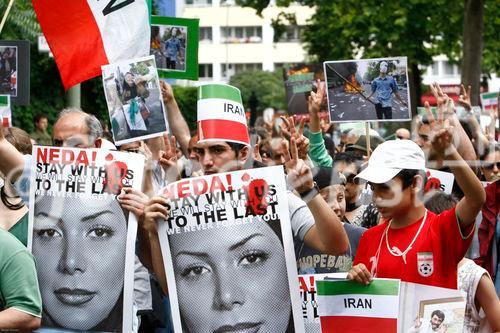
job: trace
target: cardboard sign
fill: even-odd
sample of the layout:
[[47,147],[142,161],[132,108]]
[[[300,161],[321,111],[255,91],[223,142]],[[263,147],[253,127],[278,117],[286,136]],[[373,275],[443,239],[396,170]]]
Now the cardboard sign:
[[116,198],[124,187],[141,188],[143,173],[144,159],[142,155],[97,149],[86,149],[34,146],[33,152],[29,207],[29,232],[28,245],[37,261],[38,277],[43,304],[42,324],[43,328],[89,331],[125,332],[132,330],[135,245],[137,222],[134,214],[125,213]]
[[426,169],[427,181],[424,191],[426,193],[432,190],[442,190],[447,194],[451,194],[453,186],[454,180],[454,174],[452,173],[431,169]]
[[159,222],[159,237],[167,278],[174,328],[176,332],[240,331],[287,332],[304,332],[299,295],[298,280],[289,215],[285,179],[282,166],[237,171],[182,180],[167,186],[159,193],[170,199],[170,214],[168,219]]

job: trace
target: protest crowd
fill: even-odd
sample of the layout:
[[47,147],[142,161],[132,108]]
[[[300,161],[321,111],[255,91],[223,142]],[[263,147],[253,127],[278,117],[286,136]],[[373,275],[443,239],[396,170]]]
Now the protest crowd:
[[[183,332],[306,332],[301,321],[304,309],[297,278],[303,275],[330,274],[347,286],[338,294],[354,294],[384,279],[395,279],[401,282],[463,291],[463,332],[500,332],[500,150],[497,105],[486,131],[472,113],[479,103],[470,99],[470,87],[462,85],[458,102],[445,94],[437,83],[430,86],[437,105],[424,104],[424,111],[392,133],[381,134],[367,125],[345,130],[323,118],[327,103],[328,85],[318,79],[307,99],[307,116],[277,115],[267,119],[259,116],[253,124],[244,109],[239,89],[225,84],[200,84],[198,98],[197,130],[189,129],[169,82],[158,80],[160,98],[168,131],[142,136],[140,131],[116,145],[112,131],[104,130],[103,123],[124,127],[133,117],[150,117],[149,91],[141,102],[149,108],[144,116],[144,105],[119,103],[114,112],[125,110],[122,124],[99,118],[74,106],[63,109],[52,125],[45,114],[34,115],[35,131],[31,133],[15,127],[0,127],[0,331],[53,332],[63,329],[80,331],[173,332],[181,325]],[[450,311],[429,307],[429,312],[412,313],[411,323],[403,332],[444,332],[453,324],[449,319]],[[385,87],[405,106],[394,83],[383,83],[388,63],[382,62],[376,88],[366,94],[371,96]],[[79,164],[87,170],[81,183],[69,183]],[[375,110],[387,119],[392,109],[389,101]],[[321,319],[322,332],[335,331],[335,322]],[[350,317],[347,325],[357,327],[357,318]],[[76,195],[91,190],[93,199]],[[211,201],[218,191],[224,196],[215,203]],[[127,92],[133,100],[138,94],[136,88]],[[49,181],[58,186],[58,191],[49,191]],[[453,178],[446,187],[441,175]],[[202,200],[207,200],[211,207],[202,210]],[[351,308],[364,306],[353,300]]]

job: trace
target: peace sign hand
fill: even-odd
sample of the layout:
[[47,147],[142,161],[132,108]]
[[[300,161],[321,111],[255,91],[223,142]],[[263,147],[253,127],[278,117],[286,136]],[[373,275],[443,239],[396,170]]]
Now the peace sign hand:
[[292,137],[290,140],[290,150],[289,152],[284,141],[282,145],[285,152],[285,164],[284,164],[287,175],[287,180],[293,187],[298,193],[303,193],[311,190],[314,186],[313,176],[310,168],[303,160],[298,157],[298,150],[295,138]]
[[300,121],[298,131],[295,127],[295,121],[293,116],[288,117],[282,116],[280,117],[283,121],[282,125],[281,123],[282,135],[289,141],[291,137],[295,138],[298,151],[298,157],[303,160],[307,159],[309,148],[309,140],[304,134],[305,120],[303,117]]
[[163,136],[165,150],[160,150],[159,155],[160,153],[159,163],[165,171],[166,175],[166,179],[170,182],[172,182],[180,179],[180,173],[178,169],[177,163],[176,140],[175,136],[171,136],[169,140],[168,134],[164,133]]
[[466,109],[466,111],[470,112],[472,110],[472,106],[470,98],[471,94],[471,86],[469,85],[466,91],[465,88],[463,84],[461,84],[460,94],[459,97],[458,101],[459,105],[460,105]]
[[449,120],[444,118],[445,110],[454,110],[454,103],[448,96],[445,102],[437,108],[437,120],[435,119],[428,102],[425,102],[425,109],[430,127],[429,138],[431,142],[432,149],[438,158],[443,158],[448,155],[449,155],[455,151],[455,147],[453,144],[453,126],[451,126]]
[[311,91],[310,95],[308,99],[308,108],[309,112],[311,115],[315,115],[319,113],[320,109],[325,97],[325,84],[319,80],[317,80],[317,92]]

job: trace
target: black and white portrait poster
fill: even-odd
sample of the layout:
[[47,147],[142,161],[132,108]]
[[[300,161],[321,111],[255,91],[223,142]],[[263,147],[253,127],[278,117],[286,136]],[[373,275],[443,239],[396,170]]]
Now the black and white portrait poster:
[[160,193],[170,200],[170,214],[168,219],[159,223],[160,242],[166,271],[175,332],[203,333],[214,332],[304,332],[299,295],[298,280],[288,209],[285,179],[282,166],[232,172],[182,180],[165,187]]
[[122,209],[116,198],[124,187],[141,188],[144,160],[142,155],[105,150],[34,146],[30,199],[30,224],[28,245],[37,261],[38,277],[43,304],[42,327],[53,329],[110,332],[126,332],[132,329],[135,244],[137,225],[135,216]]
[[10,95],[11,99],[12,105],[29,105],[30,95],[30,42],[26,40],[0,40],[0,94],[5,95]]
[[108,108],[114,141],[117,146],[131,142],[159,136],[168,131],[168,125],[160,89],[160,85],[154,56],[139,58],[102,66],[102,74],[104,90]]

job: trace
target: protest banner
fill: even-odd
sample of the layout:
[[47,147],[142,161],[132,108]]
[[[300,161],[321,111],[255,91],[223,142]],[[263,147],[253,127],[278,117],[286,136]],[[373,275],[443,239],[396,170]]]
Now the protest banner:
[[304,321],[306,333],[321,333],[320,319],[318,310],[319,304],[317,299],[317,295],[315,283],[316,281],[328,279],[338,279],[345,280],[347,273],[330,273],[328,274],[311,274],[299,275],[299,280],[300,296],[302,307],[302,313]]
[[141,58],[129,60],[104,66],[102,68],[103,85],[115,144],[119,146],[126,143],[156,137],[168,131],[168,126],[154,57],[149,56]]
[[320,318],[322,332],[375,332],[396,333],[399,307],[400,281],[391,279],[375,279],[368,285],[362,285],[354,281],[340,280],[316,280],[316,285],[317,297],[319,305],[318,310]]
[[[444,331],[450,333],[459,333],[463,331],[464,314],[466,303],[466,294],[459,290],[443,288],[412,283],[401,282],[401,294],[399,307],[398,332],[402,333],[423,332],[439,332]],[[433,321],[430,320],[435,316]]]
[[427,168],[426,171],[427,181],[424,189],[424,193],[434,190],[441,190],[447,194],[451,194],[454,182],[454,178],[455,178],[453,173],[432,169]]
[[242,102],[241,93],[239,89],[230,85],[209,83],[200,86],[198,92],[197,112],[198,132],[198,136],[199,140],[220,140],[227,141],[249,145],[250,141],[247,128],[247,120]]
[[407,57],[398,57],[394,58],[387,58],[352,60],[332,61],[324,62],[324,69],[326,80],[328,107],[331,122],[376,121],[407,121],[411,120],[407,61]]
[[324,77],[322,67],[320,64],[298,64],[300,65],[290,66],[283,68],[283,74],[287,103],[287,113],[293,115],[308,115],[308,99],[310,95],[310,92],[317,89],[316,84],[316,80],[324,81]]
[[43,306],[42,327],[53,329],[114,332],[131,331],[133,314],[133,294],[136,226],[136,216],[123,210],[116,198],[124,187],[141,188],[142,183],[144,159],[142,155],[97,149],[86,149],[34,146],[30,190],[29,224],[28,245],[37,261],[38,277]]
[[159,193],[169,199],[169,219],[159,222],[158,232],[167,280],[174,327],[175,332],[227,332],[231,331],[294,332],[304,332],[299,295],[298,281],[288,207],[285,179],[282,165],[212,175],[182,180],[168,185]]
[[80,0],[66,1],[63,6],[59,0],[33,0],[32,3],[42,30],[45,36],[56,61],[66,91],[74,85],[97,76],[101,74],[101,66],[129,59],[143,57],[149,54],[150,35],[148,5],[145,0],[136,1],[132,0],[119,1],[111,0],[102,1],[96,0]]
[[199,32],[199,19],[192,19],[171,17],[151,16],[151,37],[150,54],[154,55],[160,78],[169,78],[198,80],[198,54]]
[[10,95],[0,95],[0,121],[2,125],[4,128],[11,127],[12,125],[12,117],[10,99]]
[[10,95],[10,100],[12,105],[28,105],[30,98],[30,45],[29,41],[19,40],[0,40],[0,94],[4,95],[5,94]]

